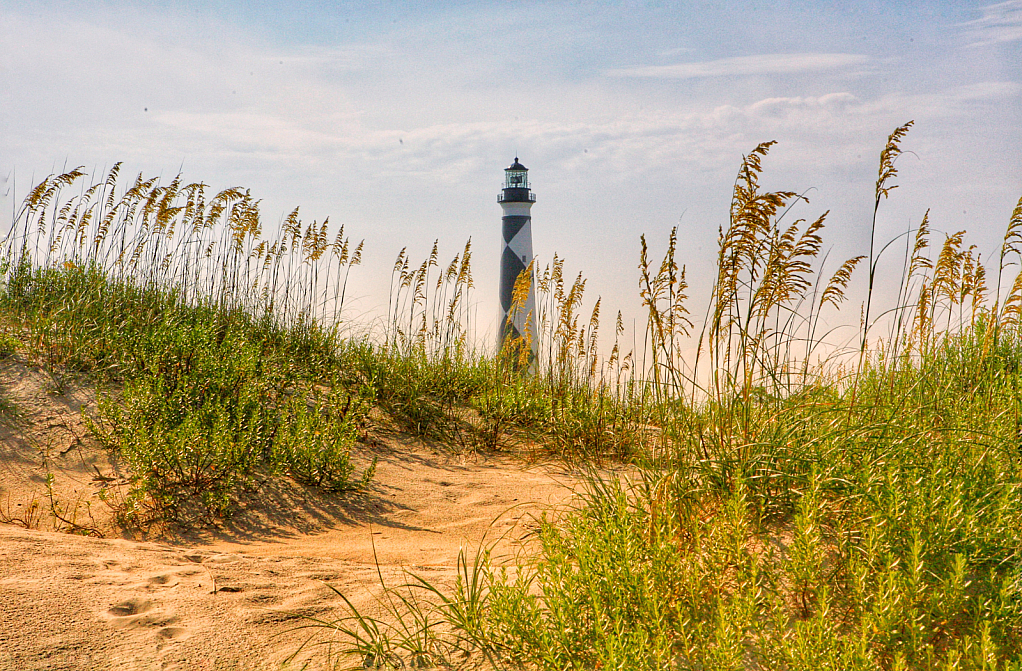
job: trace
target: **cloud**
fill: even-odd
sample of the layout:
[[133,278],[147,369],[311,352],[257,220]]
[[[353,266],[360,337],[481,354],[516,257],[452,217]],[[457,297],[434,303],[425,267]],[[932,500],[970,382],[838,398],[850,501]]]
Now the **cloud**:
[[1001,99],[1006,99],[1018,95],[1022,89],[1022,85],[1016,82],[978,82],[978,83],[961,86],[956,91],[956,98],[960,101],[981,101],[986,100],[995,101]]
[[677,47],[663,50],[658,53],[659,57],[664,57],[677,56],[684,53],[690,53],[696,51],[696,49],[692,47]]
[[972,38],[971,46],[983,46],[1010,42],[1022,39],[1022,0],[1007,0],[1009,1],[986,6],[979,9],[982,13],[980,18],[962,24],[966,29],[967,35]]
[[817,97],[774,97],[761,100],[751,105],[748,109],[754,114],[765,116],[773,116],[789,109],[817,109],[840,110],[846,108],[847,106],[860,103],[859,99],[851,93],[845,92],[836,92]]
[[320,46],[311,46],[295,49],[290,52],[272,53],[257,57],[262,61],[271,64],[304,66],[313,69],[340,72],[358,72],[376,68],[384,61],[401,56],[388,44],[355,44],[351,45],[324,47]]
[[794,74],[844,68],[864,65],[870,60],[867,56],[859,54],[831,53],[803,53],[801,54],[767,54],[727,58],[710,61],[694,62],[607,70],[605,74],[616,77],[682,79],[777,74]]

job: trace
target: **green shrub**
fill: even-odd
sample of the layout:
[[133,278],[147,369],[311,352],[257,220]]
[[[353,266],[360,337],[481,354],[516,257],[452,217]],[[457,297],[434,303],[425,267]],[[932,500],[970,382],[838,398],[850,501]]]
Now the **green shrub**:
[[[297,396],[292,397],[278,414],[278,423],[273,443],[273,461],[297,480],[333,491],[343,491],[358,487],[350,480],[355,468],[349,455],[357,437],[357,422],[364,412],[363,400],[346,395],[334,394],[324,401]],[[362,476],[361,486],[365,486],[373,473],[375,467],[370,467]]]
[[10,357],[17,352],[21,346],[21,342],[12,335],[5,332],[0,331],[0,359],[5,359]]

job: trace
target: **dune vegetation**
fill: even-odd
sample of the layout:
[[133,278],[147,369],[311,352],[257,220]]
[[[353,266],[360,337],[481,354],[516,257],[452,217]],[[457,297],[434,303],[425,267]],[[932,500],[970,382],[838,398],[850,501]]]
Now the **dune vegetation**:
[[[394,264],[388,314],[383,327],[360,336],[340,319],[352,266],[360,264],[362,245],[292,212],[274,237],[264,237],[256,199],[239,188],[211,194],[203,184],[138,178],[122,189],[118,167],[90,186],[81,170],[49,177],[30,192],[0,248],[0,349],[23,352],[49,372],[56,386],[72,371],[96,381],[104,399],[88,420],[93,434],[130,467],[133,481],[119,512],[124,525],[229,515],[235,495],[255,474],[288,477],[338,493],[367,486],[373,467],[357,472],[352,460],[369,412],[384,412],[416,435],[463,451],[529,448],[589,470],[588,486],[571,513],[542,519],[536,535],[509,564],[482,548],[459,558],[459,580],[449,590],[414,575],[384,592],[385,616],[357,612],[339,621],[310,621],[339,664],[381,668],[484,665],[528,669],[1022,669],[1022,339],[1022,200],[1008,216],[1001,254],[985,266],[962,232],[932,240],[927,216],[905,237],[897,304],[875,304],[880,241],[821,277],[824,219],[788,221],[799,194],[761,190],[759,176],[772,143],[763,143],[743,159],[735,183],[728,225],[720,232],[717,276],[701,318],[692,313],[673,231],[661,262],[651,259],[643,238],[637,284],[648,321],[636,351],[626,346],[620,313],[601,350],[601,302],[583,312],[585,279],[565,277],[561,258],[518,282],[519,299],[535,281],[539,359],[530,360],[528,343],[494,354],[474,349],[467,323],[472,284],[470,243],[446,266],[434,252],[419,264],[402,251]],[[824,325],[844,303],[853,277],[868,287],[852,348],[829,341]],[[893,131],[880,153],[874,216],[896,188],[896,163],[911,122]],[[626,476],[599,475],[605,464],[627,464]]]

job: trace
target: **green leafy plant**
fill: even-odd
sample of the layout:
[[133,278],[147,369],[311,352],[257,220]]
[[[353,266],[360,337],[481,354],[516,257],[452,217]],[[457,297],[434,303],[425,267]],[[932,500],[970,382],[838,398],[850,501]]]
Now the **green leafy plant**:
[[[205,185],[140,178],[117,196],[117,172],[68,199],[61,192],[85,176],[80,170],[49,177],[31,192],[1,248],[0,306],[7,330],[54,371],[81,371],[111,384],[93,428],[130,464],[134,479],[128,507],[149,504],[171,513],[197,501],[217,515],[229,510],[234,490],[259,471],[288,476],[335,492],[366,484],[373,468],[356,477],[349,456],[372,408],[391,415],[406,431],[441,444],[541,450],[575,464],[628,463],[626,472],[591,473],[574,510],[541,519],[511,566],[495,563],[483,548],[470,563],[462,554],[451,590],[410,575],[407,584],[384,590],[385,615],[370,617],[344,598],[349,617],[317,623],[340,651],[371,667],[488,663],[495,668],[862,669],[1019,669],[1022,642],[1022,392],[1022,279],[1008,274],[1022,251],[1022,202],[1013,210],[999,254],[996,285],[988,287],[985,265],[962,231],[931,245],[929,212],[906,232],[895,303],[882,309],[875,278],[901,236],[882,247],[874,241],[879,204],[893,193],[896,161],[911,123],[892,132],[881,152],[869,251],[827,270],[823,244],[827,212],[791,219],[810,205],[797,191],[765,191],[759,180],[773,143],[758,144],[740,163],[725,224],[720,227],[717,274],[702,319],[692,313],[675,230],[660,262],[645,238],[640,239],[639,297],[647,318],[630,351],[619,312],[608,358],[600,347],[601,299],[587,304],[585,277],[568,274],[562,257],[519,278],[518,293],[536,289],[535,343],[491,355],[470,346],[471,245],[443,267],[437,244],[420,264],[401,251],[394,266],[387,316],[379,333],[341,338],[347,277],[361,252],[340,232],[330,245],[325,223],[302,224],[295,210],[274,238],[264,240],[256,200],[239,188],[207,197]],[[857,270],[864,259],[867,271],[857,336],[838,339],[824,326],[857,292]]]

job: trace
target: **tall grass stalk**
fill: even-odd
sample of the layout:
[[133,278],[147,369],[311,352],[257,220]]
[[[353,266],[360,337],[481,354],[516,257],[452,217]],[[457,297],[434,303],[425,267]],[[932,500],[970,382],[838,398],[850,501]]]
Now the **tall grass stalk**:
[[[347,275],[362,257],[341,232],[330,245],[326,223],[301,224],[295,210],[272,241],[263,239],[257,201],[240,188],[207,197],[205,185],[137,179],[118,197],[118,169],[71,198],[61,194],[85,176],[78,170],[48,178],[31,192],[2,245],[3,307],[9,329],[38,360],[90,372],[117,385],[94,419],[94,431],[128,459],[136,475],[136,502],[173,510],[196,499],[211,511],[225,511],[236,488],[260,468],[340,491],[367,481],[353,474],[348,453],[365,430],[369,408],[379,407],[425,438],[464,448],[543,450],[588,466],[612,459],[634,464],[631,478],[591,475],[572,513],[543,520],[513,567],[502,566],[481,550],[473,563],[462,557],[453,592],[416,578],[389,595],[390,620],[373,620],[351,608],[351,618],[329,625],[361,663],[382,668],[402,663],[456,665],[483,659],[507,669],[677,668],[1018,669],[1022,650],[1022,479],[1020,471],[1022,278],[1008,276],[1022,254],[1022,200],[1012,213],[997,262],[996,288],[988,289],[985,264],[961,231],[931,242],[929,213],[907,232],[896,305],[881,310],[874,282],[886,249],[874,240],[880,203],[889,197],[910,122],[894,130],[881,152],[869,249],[825,273],[825,212],[794,218],[810,204],[796,191],[765,191],[759,181],[773,142],[758,145],[740,162],[726,225],[720,227],[717,272],[701,324],[694,319],[674,230],[659,265],[642,237],[638,288],[646,323],[628,351],[620,312],[607,359],[600,348],[601,299],[586,303],[586,278],[567,274],[561,257],[520,277],[519,296],[536,283],[535,338],[492,355],[470,347],[471,245],[444,266],[437,243],[422,262],[402,250],[394,264],[386,324],[378,340],[339,337]],[[846,302],[863,260],[868,273],[856,346],[844,346],[822,328]]]
[[[635,367],[635,350],[621,357],[619,316],[610,365],[593,365],[591,335],[599,331],[599,299],[588,322],[581,321],[585,279],[565,280],[562,258],[538,273],[539,372],[523,376],[520,367],[499,364],[482,383],[482,416],[536,429],[538,438],[586,461],[611,453],[641,463],[633,478],[592,475],[572,514],[541,521],[538,535],[509,568],[481,555],[474,566],[471,595],[412,580],[408,589],[422,592],[407,610],[391,613],[406,626],[422,621],[451,635],[434,639],[433,663],[455,666],[485,659],[498,668],[861,669],[1019,669],[1022,656],[1022,473],[1019,469],[1022,280],[1003,294],[1004,272],[1018,254],[1019,205],[1012,214],[999,261],[997,288],[989,302],[984,264],[961,232],[946,236],[930,259],[929,214],[909,232],[896,306],[878,313],[874,280],[886,247],[875,246],[824,274],[821,253],[826,214],[785,222],[806,199],[792,191],[763,192],[758,179],[772,143],[763,143],[744,159],[736,181],[728,226],[721,228],[718,272],[705,318],[696,335],[672,231],[663,262],[655,266],[643,237],[640,261],[640,297],[647,312],[642,362]],[[826,312],[840,308],[863,260],[869,270],[857,347],[838,348],[819,331]],[[908,123],[892,133],[881,155],[874,210],[888,197]],[[867,336],[883,321],[889,336],[873,346]],[[569,427],[587,417],[592,422],[576,434]],[[594,445],[627,446],[627,450],[594,451]]]

